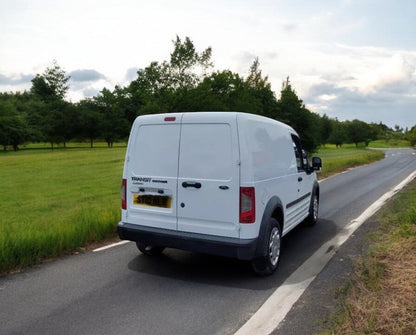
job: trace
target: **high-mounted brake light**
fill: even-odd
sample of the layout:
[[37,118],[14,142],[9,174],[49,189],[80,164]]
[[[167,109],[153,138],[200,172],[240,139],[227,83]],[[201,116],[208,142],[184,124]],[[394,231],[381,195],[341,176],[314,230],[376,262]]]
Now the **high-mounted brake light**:
[[176,120],[176,117],[165,117],[164,120],[166,122],[172,122]]
[[127,188],[127,181],[126,179],[122,179],[121,192],[121,205],[123,210],[127,209],[127,202],[126,198]]
[[240,187],[240,223],[250,224],[255,222],[255,188],[253,187]]

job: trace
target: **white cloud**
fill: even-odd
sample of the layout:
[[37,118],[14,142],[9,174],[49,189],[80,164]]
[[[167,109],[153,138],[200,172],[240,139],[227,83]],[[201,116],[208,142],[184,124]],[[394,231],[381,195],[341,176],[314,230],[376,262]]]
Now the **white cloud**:
[[318,95],[318,99],[323,101],[326,102],[324,101],[329,101],[333,100],[337,98],[337,95],[333,94],[324,94],[319,96]]
[[410,83],[411,81],[415,79],[414,73],[415,71],[415,67],[404,59],[404,56],[399,54],[395,54],[390,57],[383,60],[383,64],[377,64],[376,66],[360,76],[359,81],[359,89],[364,93],[374,93],[381,90],[388,89],[389,86],[393,89],[393,85],[399,86]]

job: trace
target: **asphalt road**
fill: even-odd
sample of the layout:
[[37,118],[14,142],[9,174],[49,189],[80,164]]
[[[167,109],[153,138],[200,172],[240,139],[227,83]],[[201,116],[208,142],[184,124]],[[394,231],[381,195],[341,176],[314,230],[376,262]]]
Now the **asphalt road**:
[[[89,252],[64,258],[28,269],[21,273],[0,278],[0,334],[233,334],[248,320],[280,285],[323,244],[341,231],[344,226],[357,217],[373,202],[416,170],[416,156],[414,151],[409,149],[387,150],[386,158],[380,162],[352,170],[321,182],[321,196],[320,219],[314,228],[299,227],[285,237],[280,267],[272,277],[256,278],[247,263],[236,260],[168,249],[159,258],[149,258],[139,253],[132,242],[99,252]],[[303,334],[302,328],[310,334],[309,324],[319,315],[315,313],[304,320],[301,311],[310,309],[315,294],[325,291],[325,286],[337,280],[337,257],[321,272],[291,311],[276,334],[284,333]],[[345,244],[355,245],[356,250],[362,249],[358,230],[353,239]]]

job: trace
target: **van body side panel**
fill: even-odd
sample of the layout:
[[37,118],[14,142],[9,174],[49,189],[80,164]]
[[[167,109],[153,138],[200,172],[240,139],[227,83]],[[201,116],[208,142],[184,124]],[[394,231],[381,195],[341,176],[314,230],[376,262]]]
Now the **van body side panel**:
[[239,158],[237,133],[235,119],[235,114],[230,113],[230,117],[221,119],[222,123],[214,123],[209,119],[200,118],[193,120],[191,115],[188,121],[185,113],[181,131],[179,161],[178,182],[178,231],[238,238],[239,234],[239,169],[238,162]]
[[239,118],[239,132],[244,136],[240,140],[242,161],[241,168],[241,186],[250,186],[251,182],[255,188],[256,196],[256,211],[259,215],[256,214],[256,225],[241,225],[241,231],[240,236],[243,238],[252,238],[258,235],[263,212],[270,198],[277,195],[284,205],[297,197],[297,181],[294,183],[296,179],[296,161],[294,157],[294,152],[290,135],[291,128],[279,122],[273,120],[252,116],[248,117],[246,116]]
[[[293,180],[293,184],[297,185],[297,192],[296,197],[286,204],[285,210],[287,223],[285,228],[288,231],[294,228],[297,224],[305,219],[309,215],[310,201],[312,193],[312,184],[313,178],[304,171],[301,171],[296,174],[296,178]],[[286,231],[283,232],[286,233]]]
[[180,127],[180,123],[169,123],[155,124],[149,121],[153,119],[147,119],[148,122],[136,123],[130,142],[134,141],[134,145],[130,145],[126,160],[127,198],[127,216],[123,222],[167,229],[177,230],[177,181]]
[[294,228],[302,221],[307,217],[309,212],[311,192],[310,191],[302,197],[299,191],[299,197],[292,202],[287,204],[285,209],[286,217],[286,224],[284,228],[283,235],[284,235]]

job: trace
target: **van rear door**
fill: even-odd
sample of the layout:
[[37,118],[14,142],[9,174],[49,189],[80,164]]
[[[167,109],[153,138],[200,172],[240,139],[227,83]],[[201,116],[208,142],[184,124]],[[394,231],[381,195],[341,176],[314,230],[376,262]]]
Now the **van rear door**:
[[125,220],[130,223],[173,230],[177,230],[177,187],[178,165],[181,114],[173,114],[168,117],[164,115],[151,115],[139,118],[130,137],[128,155],[126,160],[127,194],[128,214]]
[[180,139],[178,182],[178,230],[182,231],[231,237],[239,237],[239,152],[236,117],[233,113],[221,113],[221,118],[211,115],[200,115],[196,116],[191,113],[183,115]]

